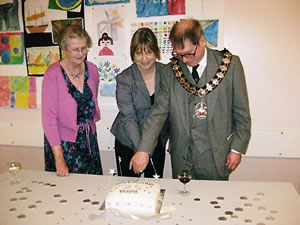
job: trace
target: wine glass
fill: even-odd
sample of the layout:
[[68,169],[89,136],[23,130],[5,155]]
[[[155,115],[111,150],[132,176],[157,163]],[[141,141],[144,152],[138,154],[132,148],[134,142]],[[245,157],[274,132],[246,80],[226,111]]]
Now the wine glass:
[[20,182],[20,178],[18,178],[17,174],[19,173],[22,168],[21,164],[20,162],[12,161],[14,162],[9,162],[8,165],[8,172],[13,175],[11,176],[13,177],[10,181],[11,184],[16,184]]
[[184,188],[183,191],[178,192],[182,195],[186,195],[185,196],[190,194],[190,192],[186,190],[186,183],[190,182],[191,178],[192,180],[192,175],[190,170],[184,169],[182,170],[180,170],[178,174],[178,178],[180,182],[184,184]]

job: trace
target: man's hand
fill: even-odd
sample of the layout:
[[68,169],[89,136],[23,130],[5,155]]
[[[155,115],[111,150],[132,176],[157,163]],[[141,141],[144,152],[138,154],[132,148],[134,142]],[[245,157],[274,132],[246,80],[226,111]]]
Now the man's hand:
[[149,156],[147,152],[136,152],[133,157],[132,157],[129,165],[129,169],[133,169],[136,174],[138,174],[142,173],[145,169],[149,161]]
[[225,165],[226,167],[226,169],[232,170],[232,171],[236,169],[240,163],[241,161],[241,155],[240,153],[230,152],[227,156],[227,160]]

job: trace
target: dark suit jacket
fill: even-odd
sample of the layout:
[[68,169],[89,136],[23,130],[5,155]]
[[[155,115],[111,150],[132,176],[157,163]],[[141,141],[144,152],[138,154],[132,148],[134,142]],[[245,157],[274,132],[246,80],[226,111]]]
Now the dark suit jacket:
[[[226,158],[231,148],[245,154],[248,145],[251,133],[251,122],[247,90],[246,85],[243,67],[238,56],[233,56],[227,73],[224,79],[217,88],[207,95],[208,119],[208,133],[217,169],[221,177],[225,175],[225,164]],[[161,70],[161,84],[152,113],[148,117],[145,121],[142,131],[143,136],[137,151],[145,151],[150,153],[153,151],[159,133],[167,117],[169,118],[170,134],[171,158],[173,178],[176,178],[178,172],[184,165],[184,160],[187,154],[190,137],[190,126],[189,119],[188,104],[188,98],[189,94],[177,81],[169,63]],[[222,54],[218,51],[207,49],[207,69],[208,79],[211,79],[215,74],[221,61]],[[191,74],[186,65],[180,62],[184,74]]]
[[[143,124],[146,117],[151,113],[152,109],[150,97],[145,83],[143,79],[142,75],[138,69],[137,65],[134,63],[117,76],[117,81],[116,98],[119,112],[111,128],[111,132],[119,142],[128,147],[133,149],[137,149],[140,140],[142,135],[141,130]],[[155,77],[155,93],[156,95],[159,89],[160,77],[160,71],[164,64],[155,61],[156,72]],[[162,144],[165,145],[168,137],[167,130],[167,123],[161,133]]]

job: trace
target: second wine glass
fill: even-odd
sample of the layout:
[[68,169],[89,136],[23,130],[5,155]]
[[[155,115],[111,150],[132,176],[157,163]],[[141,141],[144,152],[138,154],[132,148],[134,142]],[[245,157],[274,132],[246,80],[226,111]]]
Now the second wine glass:
[[190,170],[184,169],[182,170],[180,170],[178,174],[178,180],[182,183],[184,184],[184,188],[183,191],[178,192],[182,195],[189,195],[190,193],[190,192],[186,190],[186,184],[192,179],[192,175]]

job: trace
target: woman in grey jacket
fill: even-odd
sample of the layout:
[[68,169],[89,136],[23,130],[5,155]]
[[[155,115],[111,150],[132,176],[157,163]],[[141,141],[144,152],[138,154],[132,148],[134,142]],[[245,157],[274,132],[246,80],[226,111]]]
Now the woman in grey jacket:
[[[130,53],[133,64],[122,72],[117,77],[117,81],[116,98],[119,112],[111,128],[111,132],[115,137],[115,153],[118,172],[118,176],[140,176],[140,174],[136,175],[133,170],[129,170],[129,163],[137,148],[142,135],[141,130],[144,120],[148,116],[152,110],[152,106],[155,101],[155,93],[159,90],[160,76],[160,70],[165,65],[156,61],[160,59],[160,52],[156,37],[150,28],[139,28],[134,34],[131,41],[130,49]],[[156,148],[144,172],[144,177],[152,177],[156,175],[163,177],[163,171],[164,167],[166,143],[168,137],[166,123],[158,139]]]

